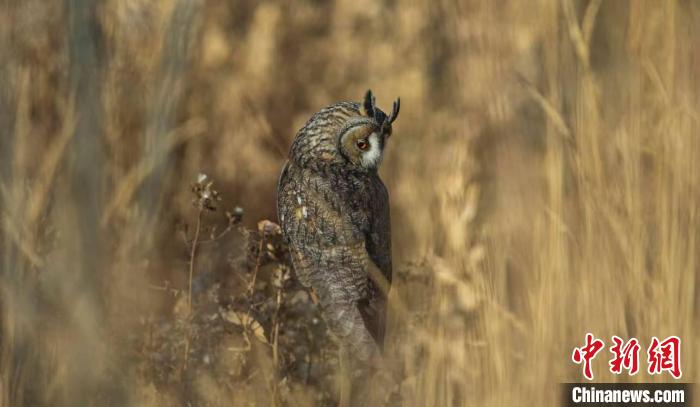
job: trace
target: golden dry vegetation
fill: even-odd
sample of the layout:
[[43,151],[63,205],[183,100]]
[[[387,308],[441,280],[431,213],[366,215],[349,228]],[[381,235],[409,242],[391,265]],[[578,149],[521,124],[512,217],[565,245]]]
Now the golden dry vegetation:
[[[307,295],[293,280],[275,225],[275,204],[276,179],[295,131],[318,109],[337,100],[358,99],[371,87],[385,109],[399,95],[403,106],[380,173],[391,192],[395,274],[385,395],[391,405],[552,405],[559,401],[558,382],[581,381],[581,368],[569,360],[589,330],[607,341],[611,335],[639,338],[644,347],[651,337],[681,336],[683,381],[696,381],[700,365],[698,288],[700,235],[700,111],[700,5],[694,1],[420,1],[83,0],[0,0],[0,405],[327,405],[336,402],[333,347]],[[593,363],[597,381],[660,381],[669,376],[611,376],[603,355]]]

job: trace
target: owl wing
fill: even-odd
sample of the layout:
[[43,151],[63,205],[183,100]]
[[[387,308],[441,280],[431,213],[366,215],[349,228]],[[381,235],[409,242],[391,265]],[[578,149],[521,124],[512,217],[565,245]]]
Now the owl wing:
[[369,255],[372,260],[379,269],[389,285],[391,284],[392,276],[391,235],[390,206],[388,191],[383,183],[378,177],[373,177],[372,182],[373,194],[376,198],[371,203],[371,215],[370,230],[366,237],[367,249]]
[[368,271],[369,276],[368,287],[369,294],[367,303],[361,303],[361,310],[366,324],[379,346],[383,347],[386,322],[388,295],[392,278],[391,233],[389,196],[386,187],[378,177],[371,177],[372,196],[375,198],[370,202],[370,226],[365,243],[367,253],[371,260]]
[[[356,207],[339,197],[338,188],[332,180],[288,163],[283,171],[278,188],[278,216],[286,238],[296,275],[303,285],[313,288],[319,298],[322,314],[332,332],[358,359],[366,360],[378,351],[378,319],[384,314],[375,312],[377,291],[369,279],[370,270],[379,268],[368,251],[367,247],[378,248],[377,244],[368,242],[368,232],[371,240],[372,220],[371,208],[364,208],[362,203]],[[378,234],[377,243],[381,242]]]

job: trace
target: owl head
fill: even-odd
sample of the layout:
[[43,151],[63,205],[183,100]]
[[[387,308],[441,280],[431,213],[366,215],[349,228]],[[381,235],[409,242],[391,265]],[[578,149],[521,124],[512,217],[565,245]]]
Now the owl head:
[[375,99],[372,92],[368,90],[362,103],[358,109],[359,115],[349,118],[339,131],[337,149],[350,165],[359,169],[376,170],[382,161],[384,148],[392,132],[392,124],[398,116],[400,105],[400,99],[396,100],[393,105],[392,114],[388,116],[376,106]]
[[395,100],[390,116],[386,114],[376,106],[374,95],[368,89],[362,103],[352,102],[340,102],[325,108],[315,114],[297,134],[289,156],[302,166],[320,168],[331,167],[363,172],[376,171],[382,160],[384,149],[392,132],[392,125],[398,115],[400,107],[400,99]]

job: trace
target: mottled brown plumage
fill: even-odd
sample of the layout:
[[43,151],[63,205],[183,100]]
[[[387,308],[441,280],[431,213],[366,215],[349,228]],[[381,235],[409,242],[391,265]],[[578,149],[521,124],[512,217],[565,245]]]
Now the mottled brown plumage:
[[390,117],[376,107],[371,91],[367,91],[364,103],[340,102],[320,110],[299,130],[290,151],[289,159],[282,171],[278,187],[278,217],[289,246],[295,271],[302,284],[314,290],[318,296],[322,313],[332,332],[349,353],[359,360],[365,361],[377,354],[383,343],[387,293],[391,278],[391,247],[389,201],[388,192],[377,173],[383,151],[392,130],[391,125],[398,115],[399,105],[397,101]]

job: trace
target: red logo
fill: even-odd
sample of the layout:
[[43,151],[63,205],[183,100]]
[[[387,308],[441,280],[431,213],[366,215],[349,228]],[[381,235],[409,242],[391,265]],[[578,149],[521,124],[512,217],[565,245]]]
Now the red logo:
[[[661,341],[657,337],[653,337],[647,350],[648,360],[648,366],[647,370],[650,375],[660,374],[665,371],[670,373],[675,379],[680,379],[682,375],[680,359],[681,339],[676,336],[671,336]],[[608,364],[611,373],[620,375],[625,369],[631,377],[640,371],[639,363],[640,343],[635,337],[626,342],[620,337],[612,335],[613,344],[608,350],[613,354]],[[603,341],[594,337],[592,333],[587,333],[584,346],[574,348],[572,355],[572,361],[577,364],[583,364],[583,376],[589,380],[593,380],[592,361],[605,345]]]
[[670,336],[660,343],[657,337],[653,337],[647,352],[648,354],[648,373],[651,375],[658,374],[668,370],[675,379],[679,379],[682,374],[680,364],[680,351],[681,339],[676,336]]
[[623,368],[629,371],[629,375],[635,375],[639,370],[639,354],[640,346],[638,341],[635,337],[631,339],[625,344],[623,340],[617,336],[613,336],[612,338],[614,345],[610,347],[610,351],[614,356],[609,362],[611,372],[615,374],[620,374]]
[[593,380],[593,375],[591,365],[591,361],[604,346],[604,341],[597,339],[595,339],[591,333],[586,333],[586,342],[585,346],[578,348],[574,348],[572,356],[573,363],[579,364],[583,363],[583,372],[585,377],[589,380]]

